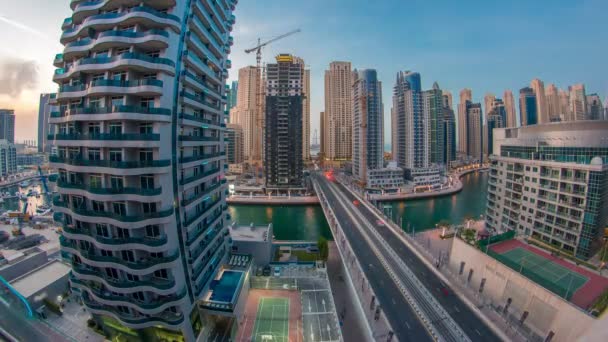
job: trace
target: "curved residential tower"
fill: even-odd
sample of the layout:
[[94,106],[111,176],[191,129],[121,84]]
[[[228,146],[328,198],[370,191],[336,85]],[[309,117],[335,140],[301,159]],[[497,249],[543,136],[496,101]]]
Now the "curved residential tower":
[[72,262],[71,289],[80,294],[83,304],[107,335],[119,327],[120,332],[144,340],[195,340],[202,326],[197,303],[229,251],[224,181],[225,152],[224,148],[226,92],[225,83],[231,63],[227,58],[232,42],[230,35],[235,19],[232,13],[238,0],[70,0],[72,15],[63,22],[61,40],[65,51],[56,56],[54,81],[60,86],[56,98],[58,110],[50,115],[54,134],[50,135],[58,154],[50,158],[51,166],[59,171],[58,197],[54,199],[54,210],[62,216],[64,231],[61,241],[63,258]]

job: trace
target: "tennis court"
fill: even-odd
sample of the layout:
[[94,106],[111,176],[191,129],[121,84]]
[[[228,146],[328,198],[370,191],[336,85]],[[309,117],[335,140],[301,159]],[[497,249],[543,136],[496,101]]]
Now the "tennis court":
[[589,279],[582,275],[524,248],[518,247],[496,255],[496,257],[510,267],[537,282],[541,285],[564,298],[570,299],[575,292],[586,283]]
[[260,299],[257,312],[252,339],[255,342],[289,342],[289,298],[281,298],[267,297]]

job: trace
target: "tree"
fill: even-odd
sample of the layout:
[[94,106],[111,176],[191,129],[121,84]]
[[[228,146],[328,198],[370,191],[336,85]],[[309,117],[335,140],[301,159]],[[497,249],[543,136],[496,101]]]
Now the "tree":
[[319,251],[319,255],[322,260],[327,261],[329,253],[328,242],[325,238],[321,236],[318,240],[317,245]]

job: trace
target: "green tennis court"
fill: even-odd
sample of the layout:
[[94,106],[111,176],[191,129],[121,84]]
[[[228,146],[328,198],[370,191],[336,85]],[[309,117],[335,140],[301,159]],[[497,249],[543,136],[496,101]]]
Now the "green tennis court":
[[575,292],[588,281],[588,278],[563,266],[521,247],[518,247],[495,256],[510,267],[535,281],[542,286],[569,300],[572,295]]
[[261,298],[258,307],[254,328],[252,341],[257,342],[288,342],[289,338],[289,298]]

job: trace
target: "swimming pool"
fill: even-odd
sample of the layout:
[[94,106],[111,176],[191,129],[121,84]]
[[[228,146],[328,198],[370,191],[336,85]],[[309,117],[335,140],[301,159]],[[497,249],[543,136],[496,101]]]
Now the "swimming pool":
[[234,295],[237,290],[244,272],[236,271],[224,271],[220,279],[214,282],[211,286],[213,291],[210,298],[211,301],[224,302],[232,302]]

